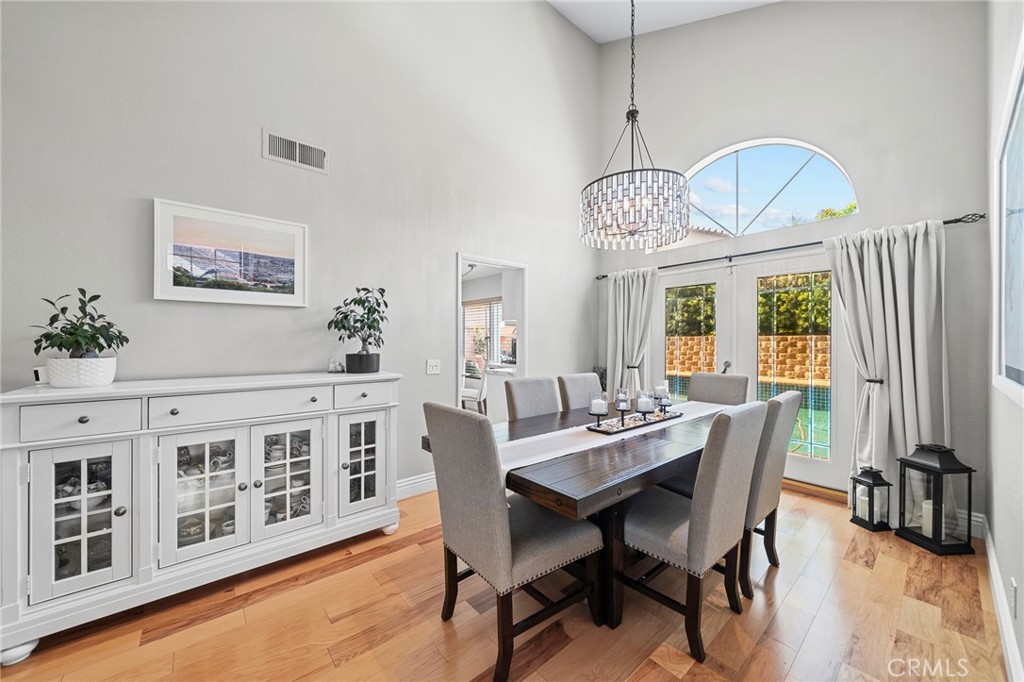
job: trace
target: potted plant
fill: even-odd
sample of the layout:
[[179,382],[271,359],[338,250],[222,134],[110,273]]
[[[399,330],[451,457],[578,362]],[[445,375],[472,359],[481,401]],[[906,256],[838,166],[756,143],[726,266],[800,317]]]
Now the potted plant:
[[116,372],[116,357],[98,357],[104,350],[115,350],[124,346],[129,342],[129,338],[102,314],[97,309],[94,304],[101,295],[88,295],[85,289],[78,288],[79,296],[77,310],[70,314],[71,306],[60,303],[71,294],[65,294],[54,300],[43,298],[55,311],[46,325],[32,325],[44,331],[35,340],[35,354],[39,355],[42,350],[51,349],[69,353],[69,358],[51,358],[46,361],[51,386],[62,388],[102,386],[112,383]]
[[363,344],[357,353],[346,355],[346,368],[349,373],[373,373],[379,371],[380,361],[379,353],[370,353],[370,346],[379,348],[383,345],[382,326],[388,319],[385,312],[388,306],[383,288],[375,289],[356,287],[356,296],[344,300],[342,305],[334,308],[335,315],[327,324],[328,329],[339,332],[338,341],[357,339]]

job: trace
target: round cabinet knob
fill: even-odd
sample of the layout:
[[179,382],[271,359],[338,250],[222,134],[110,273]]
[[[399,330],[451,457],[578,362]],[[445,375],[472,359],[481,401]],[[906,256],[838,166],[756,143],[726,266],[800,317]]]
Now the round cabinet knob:
[[238,489],[239,491],[243,491],[247,490],[248,486],[245,482],[243,482],[238,485]]
[[120,517],[124,516],[127,512],[127,508],[123,506],[121,506],[116,509],[115,508],[114,514],[115,516]]
[[258,489],[262,487],[263,485],[263,481],[261,480],[258,480],[254,481],[253,486]]
[[349,468],[349,462],[348,464],[347,462],[342,464],[342,469],[344,470],[348,470]]
[[369,397],[367,392],[362,392],[360,395],[360,397],[365,398]]
[[179,415],[180,413],[179,409],[177,408],[172,408],[170,411],[170,415],[175,416]]
[[313,396],[310,398],[310,402],[314,403],[318,402],[318,398],[317,396]]
[[86,424],[89,423],[90,419],[88,416],[82,416],[78,418],[78,423],[82,424]]

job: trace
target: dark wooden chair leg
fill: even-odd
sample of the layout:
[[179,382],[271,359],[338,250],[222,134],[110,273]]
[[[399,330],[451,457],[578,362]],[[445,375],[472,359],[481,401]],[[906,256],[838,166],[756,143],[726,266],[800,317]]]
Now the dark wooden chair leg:
[[487,415],[488,408],[487,403],[487,399],[482,400],[482,408],[483,406],[482,414]]
[[455,554],[445,546],[444,548],[444,565],[445,595],[442,610],[441,617],[443,621],[447,621],[452,617],[454,610],[458,594],[458,579],[457,558]]
[[595,625],[600,626],[604,624],[604,608],[601,602],[602,593],[599,582],[599,553],[594,553],[586,557],[585,562],[585,569],[586,579],[590,586],[591,592],[587,599],[592,621]]
[[494,682],[506,682],[509,676],[514,645],[513,592],[503,595],[497,595],[498,656],[495,665],[493,678]]
[[742,603],[739,594],[737,577],[739,561],[739,543],[725,555],[725,587],[731,610],[737,614],[741,614],[743,610]]
[[703,579],[687,573],[687,592],[685,608],[685,627],[691,656],[699,662],[703,663],[706,657],[701,634],[701,617],[703,598],[702,584]]
[[753,599],[753,593],[751,581],[750,568],[752,532],[745,527],[741,541],[740,548],[739,582],[741,591],[744,597],[749,599]]
[[777,517],[777,509],[775,509],[765,518],[764,537],[764,547],[770,563],[773,566],[778,567],[780,564],[775,545],[776,539]]

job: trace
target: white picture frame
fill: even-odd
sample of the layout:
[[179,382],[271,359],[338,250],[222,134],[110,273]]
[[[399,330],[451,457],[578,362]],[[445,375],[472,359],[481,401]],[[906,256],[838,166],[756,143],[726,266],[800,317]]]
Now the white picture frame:
[[1024,74],[1018,70],[1015,76],[1009,118],[1006,125],[999,161],[999,207],[997,248],[998,284],[993,303],[998,307],[993,316],[998,320],[996,358],[996,382],[1015,387],[1014,393],[1019,393],[1024,387]]
[[160,300],[298,307],[307,307],[308,277],[308,225],[156,198],[154,202],[154,298]]

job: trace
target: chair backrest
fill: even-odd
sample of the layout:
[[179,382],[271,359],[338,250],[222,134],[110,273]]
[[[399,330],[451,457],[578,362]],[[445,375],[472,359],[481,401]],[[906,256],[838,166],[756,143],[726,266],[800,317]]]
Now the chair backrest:
[[797,391],[787,391],[768,401],[765,423],[761,436],[754,465],[744,527],[752,529],[778,507],[788,448],[802,400],[802,394]]
[[477,413],[427,401],[423,406],[434,466],[444,543],[497,590],[512,584],[511,538],[505,488],[492,426],[486,417]]
[[555,380],[549,377],[535,377],[531,378],[515,378],[505,381],[505,388],[509,421],[537,415],[561,411],[559,398]]
[[557,377],[559,391],[563,410],[568,410],[590,406],[592,394],[601,391],[600,379],[595,372],[564,375]]
[[687,570],[701,576],[718,560],[741,540],[747,506],[737,502],[748,497],[756,450],[763,429],[767,407],[764,402],[753,402],[744,405],[727,408],[718,414],[713,422],[701,457],[692,500],[687,549],[688,563]]
[[745,376],[695,372],[691,375],[688,396],[688,400],[729,405],[740,405],[747,401],[747,390],[749,378]]

